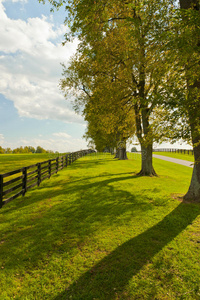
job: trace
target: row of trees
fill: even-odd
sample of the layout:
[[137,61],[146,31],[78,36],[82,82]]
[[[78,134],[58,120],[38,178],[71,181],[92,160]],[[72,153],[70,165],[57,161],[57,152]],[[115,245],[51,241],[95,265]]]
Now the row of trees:
[[76,53],[67,67],[63,65],[63,78],[60,83],[67,99],[72,92],[75,100],[74,106],[77,111],[82,113],[88,123],[86,138],[96,145],[98,150],[120,146],[122,158],[126,158],[125,147],[127,139],[136,135],[142,149],[142,163],[139,175],[156,175],[152,160],[153,142],[161,142],[167,139],[174,141],[181,138],[189,141],[193,144],[195,161],[194,169],[190,187],[185,199],[191,199],[200,200],[200,99],[199,95],[200,83],[199,79],[200,71],[200,46],[199,35],[200,27],[199,0],[182,0],[178,2],[174,0],[82,0],[55,1],[49,0],[56,8],[64,4],[67,11],[66,21],[71,30],[66,36],[66,42],[70,39],[79,38],[79,45]]
[[19,147],[12,150],[11,148],[5,148],[5,149],[0,146],[0,154],[13,154],[30,153],[52,153],[54,152],[50,150],[46,150],[41,147],[42,146],[37,146],[36,150],[35,148],[31,146]]

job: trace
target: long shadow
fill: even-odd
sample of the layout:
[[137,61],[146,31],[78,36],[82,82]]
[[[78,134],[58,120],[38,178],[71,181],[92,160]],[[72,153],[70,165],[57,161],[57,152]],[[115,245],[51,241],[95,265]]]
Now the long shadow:
[[[88,190],[93,187],[98,188],[102,188],[106,186],[110,183],[112,183],[129,179],[137,179],[140,178],[132,173],[127,173],[107,174],[103,175],[95,176],[96,180],[97,178],[112,177],[105,180],[97,181],[99,182],[87,183],[88,181],[94,177],[84,177],[80,179],[78,175],[76,179],[75,175],[70,181],[66,182],[65,187],[63,186],[64,182],[59,183],[59,184],[63,188],[59,191],[52,192],[52,196],[58,196],[61,194],[69,193],[73,193],[79,191],[79,192]],[[51,188],[58,185],[59,182],[52,179],[59,179],[60,174],[56,174],[53,178],[49,179],[50,181],[46,180],[40,187],[36,187],[32,192],[34,192],[34,197],[29,197],[30,193],[28,191],[25,197],[21,197],[14,201],[18,204],[15,206],[11,207],[8,205],[4,206],[4,209],[0,211],[3,214],[8,213],[12,210],[18,210],[18,209],[26,206],[31,205],[36,202],[43,201],[47,197],[49,197],[49,191],[43,193],[43,190],[47,188],[47,184]],[[126,175],[128,176],[118,177],[122,175]],[[78,184],[74,186],[74,183],[80,183]]]
[[[77,180],[72,180],[72,181],[68,183],[67,192],[70,193],[76,192],[78,189],[79,193],[81,190],[88,190],[91,188],[96,187],[94,188],[99,188],[107,186],[111,183],[117,182],[119,181],[123,181],[131,179],[136,179],[140,178],[136,175],[133,175],[129,173],[125,173],[129,176],[119,177],[115,177],[112,175],[111,174],[111,178],[104,180],[96,182],[88,183],[83,182],[86,181],[90,178],[86,178],[85,180],[80,180],[79,182],[80,183],[75,186],[70,186],[70,183],[78,182],[79,181]],[[94,178],[100,178],[105,176],[98,176]],[[118,174],[115,174],[115,176],[118,176]],[[131,175],[128,175],[129,174]]]
[[83,159],[79,159],[70,165],[70,166],[72,169],[83,168],[88,168],[94,166],[102,165],[108,163],[110,161],[115,162],[112,157],[110,158],[107,157],[106,160],[104,158],[94,157],[96,156],[92,157],[93,156],[89,157],[85,156]]
[[86,300],[99,299],[103,300],[120,299],[116,297],[121,294],[131,278],[138,273],[143,266],[148,262],[164,247],[182,232],[198,215],[200,211],[198,206],[194,207],[193,205],[182,203],[177,207],[160,222],[156,225],[134,238],[126,242],[117,248],[88,271],[84,274],[75,282],[69,286],[67,286],[64,292],[56,296],[54,300],[66,299],[81,300]]
[[[100,226],[109,226],[116,223],[119,216],[124,214],[129,211],[133,213],[126,218],[130,218],[139,211],[143,211],[152,209],[152,205],[143,201],[133,194],[129,192],[118,189],[109,184],[117,181],[121,181],[132,178],[131,176],[117,177],[113,176],[112,178],[94,183],[76,185],[69,186],[67,185],[58,190],[52,190],[58,184],[59,180],[55,182],[50,194],[48,189],[41,193],[40,189],[34,191],[34,197],[27,198],[23,201],[18,201],[18,205],[11,209],[8,204],[8,209],[2,209],[1,216],[9,214],[8,220],[8,233],[5,229],[5,234],[8,240],[15,240],[13,249],[9,249],[12,254],[7,257],[5,266],[7,269],[16,267],[19,263],[22,265],[27,265],[27,256],[23,253],[28,249],[28,257],[32,263],[36,264],[38,260],[42,259],[48,252],[55,251],[67,252],[77,247],[84,242],[85,238],[91,237]],[[48,208],[35,216],[31,214],[27,207],[33,203],[40,205],[39,201],[43,202],[45,200]],[[13,210],[24,210],[25,216],[17,218]],[[59,197],[59,202],[51,208],[51,197]],[[9,226],[13,221],[15,228],[20,230],[12,232]],[[26,239],[28,248],[24,250],[21,246]],[[1,251],[6,253],[6,243],[1,245]],[[72,193],[78,194],[74,198]],[[43,250],[37,251],[42,247]],[[71,203],[71,196],[73,199]]]

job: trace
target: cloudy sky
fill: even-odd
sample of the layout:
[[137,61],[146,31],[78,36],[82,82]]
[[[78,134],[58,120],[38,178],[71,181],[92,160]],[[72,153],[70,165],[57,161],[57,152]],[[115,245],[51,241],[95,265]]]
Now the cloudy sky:
[[87,143],[82,137],[85,131],[86,125],[82,117],[74,113],[71,102],[66,100],[63,95],[58,86],[62,71],[61,62],[67,64],[67,62],[76,49],[77,40],[64,46],[62,44],[67,27],[63,25],[65,17],[65,13],[64,9],[58,12],[51,13],[49,4],[44,5],[35,0],[0,0],[0,145],[4,148],[9,147],[13,149],[20,146],[31,146],[36,147],[39,145],[47,149],[61,152],[72,151],[87,148]]

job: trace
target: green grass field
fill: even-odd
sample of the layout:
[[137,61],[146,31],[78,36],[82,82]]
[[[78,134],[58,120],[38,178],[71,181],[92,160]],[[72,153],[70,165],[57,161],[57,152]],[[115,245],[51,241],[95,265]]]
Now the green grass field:
[[158,177],[137,177],[136,173],[140,168],[140,156],[136,154],[133,160],[121,161],[115,160],[108,154],[96,155],[82,158],[42,183],[40,187],[30,190],[24,198],[20,197],[4,206],[0,211],[0,300],[15,299],[89,300],[136,299],[200,299],[200,205],[183,203],[180,198],[187,191],[193,169],[155,159],[154,164]]
[[194,162],[194,156],[191,154],[185,154],[170,152],[154,152],[154,154],[163,155],[163,156],[167,156],[179,159],[190,161]]
[[40,153],[36,153],[32,154],[0,154],[0,174],[4,173],[24,167],[41,162],[47,160],[49,160],[55,158],[59,156],[59,154],[49,153],[51,154],[46,153],[38,154]]

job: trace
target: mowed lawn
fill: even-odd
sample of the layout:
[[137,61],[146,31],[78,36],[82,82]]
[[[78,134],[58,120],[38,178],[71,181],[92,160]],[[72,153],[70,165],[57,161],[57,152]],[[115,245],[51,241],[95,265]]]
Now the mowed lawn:
[[139,177],[135,175],[140,170],[140,155],[135,155],[131,160],[121,161],[115,160],[109,154],[95,155],[82,158],[42,183],[40,187],[30,190],[25,197],[20,197],[4,206],[0,211],[0,299],[39,299],[72,300],[153,299],[200,299],[200,204],[190,204],[181,202],[181,196],[187,191],[193,169],[154,158],[154,164],[158,177]]
[[59,154],[53,153],[40,153],[42,154],[37,153],[31,154],[33,153],[29,153],[27,154],[0,154],[0,174],[15,170],[40,162],[48,160],[53,159],[59,156]]
[[189,154],[178,153],[170,152],[155,152],[152,154],[163,155],[161,156],[166,156],[179,159],[190,161],[194,162],[194,157],[191,153]]

